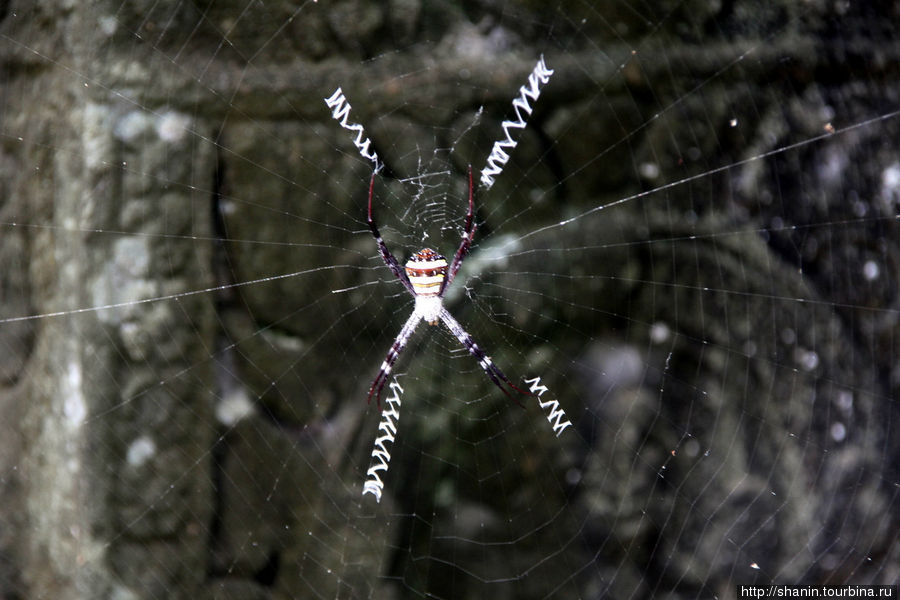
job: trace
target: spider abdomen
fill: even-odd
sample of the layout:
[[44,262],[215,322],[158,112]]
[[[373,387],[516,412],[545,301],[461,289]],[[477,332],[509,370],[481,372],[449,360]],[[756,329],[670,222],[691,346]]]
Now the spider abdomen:
[[443,308],[441,297],[436,295],[420,295],[415,298],[416,307],[415,311],[420,315],[421,319],[426,321],[430,325],[436,326],[440,320],[440,314]]
[[412,255],[405,266],[406,274],[417,296],[437,296],[440,292],[447,273],[448,266],[446,258],[428,247]]

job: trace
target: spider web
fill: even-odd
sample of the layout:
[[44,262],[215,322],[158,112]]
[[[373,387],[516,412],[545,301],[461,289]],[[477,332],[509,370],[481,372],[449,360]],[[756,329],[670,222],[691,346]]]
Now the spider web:
[[[897,8],[893,3],[673,3],[323,2],[8,3],[0,7],[0,349],[0,598],[458,598],[737,597],[736,584],[894,584],[900,577],[896,422],[900,179]],[[477,230],[472,249],[443,303],[512,382],[541,392],[518,407],[499,391],[446,327],[420,324],[384,392],[401,400],[380,502],[362,492],[382,416],[365,394],[414,301],[384,265],[364,219],[371,164],[323,102],[340,86],[384,166],[376,179],[373,209],[387,245],[401,263],[424,246],[453,257],[467,209],[466,167],[478,174],[514,111],[511,103],[541,54],[553,72],[494,186],[475,190]],[[564,411],[572,426],[559,430],[542,401]]]

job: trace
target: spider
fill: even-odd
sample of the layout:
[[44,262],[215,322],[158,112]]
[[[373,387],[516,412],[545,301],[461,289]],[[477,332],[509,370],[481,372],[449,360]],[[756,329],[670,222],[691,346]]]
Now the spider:
[[384,262],[394,275],[415,299],[415,308],[397,336],[368,392],[368,403],[375,395],[379,408],[382,390],[394,365],[419,323],[423,320],[434,326],[442,321],[476,360],[489,378],[500,390],[520,406],[523,406],[504,386],[504,384],[522,395],[531,395],[513,384],[493,362],[442,304],[444,293],[455,277],[468,253],[477,226],[473,218],[473,187],[471,164],[468,168],[468,206],[462,240],[449,267],[445,257],[430,248],[425,248],[413,254],[403,269],[386,247],[372,215],[372,202],[376,171],[371,176],[368,198],[368,225],[377,243]]

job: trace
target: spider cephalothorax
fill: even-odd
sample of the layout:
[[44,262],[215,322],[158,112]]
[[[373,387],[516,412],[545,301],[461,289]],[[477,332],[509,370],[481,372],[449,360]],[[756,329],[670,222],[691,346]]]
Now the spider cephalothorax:
[[444,257],[429,247],[413,254],[403,269],[387,248],[378,230],[372,214],[372,201],[376,171],[372,173],[370,183],[368,201],[368,223],[386,265],[415,299],[415,308],[393,343],[377,376],[371,385],[368,396],[370,402],[374,394],[380,406],[380,395],[394,364],[420,321],[424,320],[433,326],[442,321],[476,359],[491,381],[509,397],[518,402],[503,385],[505,384],[520,394],[529,394],[514,385],[478,346],[471,337],[443,306],[442,301],[444,293],[456,275],[469,250],[477,226],[474,221],[472,172],[469,166],[468,175],[469,199],[462,240],[450,266]]

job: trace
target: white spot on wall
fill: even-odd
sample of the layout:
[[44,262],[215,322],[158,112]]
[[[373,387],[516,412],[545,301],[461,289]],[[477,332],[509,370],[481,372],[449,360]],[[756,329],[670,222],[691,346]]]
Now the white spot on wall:
[[846,437],[846,428],[843,423],[837,422],[831,425],[830,434],[833,440],[837,442],[843,441]]
[[126,587],[120,584],[115,584],[111,591],[110,600],[139,600],[141,597],[137,593]]
[[128,448],[126,455],[126,459],[129,465],[136,468],[142,466],[152,457],[156,454],[156,446],[154,441],[149,436],[143,435],[134,440]]
[[221,214],[226,215],[230,215],[234,214],[237,210],[237,206],[235,202],[226,199],[222,199],[219,203],[219,210]]
[[111,126],[111,116],[108,106],[94,103],[87,103],[83,110],[81,124],[81,145],[80,154],[87,169],[92,170],[99,170],[111,166],[114,157],[113,140],[109,133]]
[[863,268],[863,275],[868,281],[872,281],[878,278],[880,274],[880,269],[878,265],[875,261],[869,260],[864,263]]
[[122,277],[142,277],[147,275],[149,271],[150,254],[145,240],[141,238],[128,237],[124,237],[117,240],[114,245],[114,258],[118,271]]
[[[106,306],[112,304],[123,304],[134,303],[158,295],[156,283],[149,278],[151,257],[147,239],[136,237],[124,237],[114,242],[111,259],[106,262],[101,273],[91,285],[93,306]],[[118,322],[141,309],[139,304],[124,306],[115,310],[99,311],[97,317],[106,322]]]
[[571,486],[577,485],[582,479],[583,475],[581,469],[571,468],[567,470],[565,475],[566,483]]
[[611,389],[617,387],[633,385],[640,381],[644,373],[644,364],[639,353],[635,348],[625,345],[619,345],[608,347],[602,347],[598,345],[591,349],[587,358],[588,363],[595,373],[597,385],[602,389]]
[[824,160],[818,165],[818,173],[820,178],[827,183],[834,183],[840,181],[848,166],[848,160],[847,153],[837,148],[828,148],[824,153]]
[[73,429],[82,425],[87,414],[87,409],[82,389],[82,372],[80,364],[74,361],[70,361],[61,383],[63,402],[63,411],[67,424]]
[[115,16],[107,15],[108,16],[103,16],[98,19],[98,24],[103,35],[110,37],[115,33],[118,27],[118,22]]
[[125,142],[133,142],[150,128],[153,120],[151,115],[141,110],[136,110],[128,113],[121,118],[116,124],[114,128],[114,135],[119,139]]
[[900,163],[893,163],[886,168],[882,174],[882,182],[881,196],[886,208],[892,211],[894,206],[900,203]]
[[854,401],[852,392],[845,390],[839,392],[835,400],[836,405],[842,410],[849,413],[852,409]]
[[163,114],[159,119],[156,125],[159,138],[166,142],[173,143],[177,143],[183,140],[189,132],[190,117],[174,111],[170,111]]
[[244,389],[237,388],[224,395],[215,408],[215,414],[218,421],[222,424],[228,427],[232,427],[240,421],[252,415],[255,410]]
[[660,168],[656,163],[648,162],[644,162],[639,166],[639,170],[640,176],[644,178],[644,179],[653,180],[659,177],[660,173]]
[[652,324],[650,330],[650,339],[653,344],[661,344],[669,340],[672,331],[666,323],[659,321]]
[[485,60],[507,50],[510,46],[515,44],[515,37],[513,33],[502,27],[494,27],[485,35],[474,26],[460,27],[453,42],[453,53],[463,57],[479,60]]
[[692,458],[698,456],[700,449],[700,445],[696,440],[692,438],[687,441],[684,446],[684,451],[686,455]]
[[814,370],[818,366],[819,362],[818,354],[814,351],[804,349],[797,347],[794,352],[794,358],[803,370],[809,372]]

